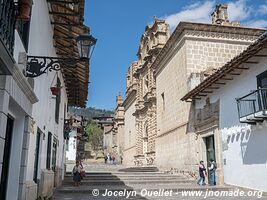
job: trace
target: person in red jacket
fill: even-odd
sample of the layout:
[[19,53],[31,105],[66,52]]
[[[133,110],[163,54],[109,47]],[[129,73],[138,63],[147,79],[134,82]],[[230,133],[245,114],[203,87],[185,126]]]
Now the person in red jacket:
[[115,164],[115,156],[113,154],[112,157],[113,164]]

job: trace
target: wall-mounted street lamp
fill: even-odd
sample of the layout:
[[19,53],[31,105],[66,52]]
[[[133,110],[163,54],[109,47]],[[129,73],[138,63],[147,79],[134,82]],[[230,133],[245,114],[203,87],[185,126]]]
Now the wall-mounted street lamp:
[[76,38],[79,55],[80,59],[70,58],[55,57],[39,56],[27,56],[27,64],[25,74],[26,77],[29,77],[34,78],[46,73],[47,71],[51,71],[53,70],[58,71],[61,69],[61,65],[63,64],[70,65],[76,65],[77,62],[81,60],[90,60],[91,57],[94,50],[95,45],[97,41],[92,35],[86,34],[82,34],[84,35],[81,35]]

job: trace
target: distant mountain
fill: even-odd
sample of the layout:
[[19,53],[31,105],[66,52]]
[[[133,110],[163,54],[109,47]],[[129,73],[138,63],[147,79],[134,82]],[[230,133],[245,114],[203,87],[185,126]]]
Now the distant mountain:
[[110,116],[114,114],[114,111],[107,110],[103,109],[99,109],[91,107],[87,108],[81,108],[69,107],[69,112],[74,114],[82,116],[89,120],[95,117],[108,116]]

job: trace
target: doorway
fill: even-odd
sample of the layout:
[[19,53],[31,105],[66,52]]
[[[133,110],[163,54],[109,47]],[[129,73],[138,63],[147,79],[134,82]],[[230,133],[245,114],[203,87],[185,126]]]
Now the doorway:
[[5,141],[3,158],[2,173],[0,187],[0,199],[2,200],[6,200],[7,187],[8,181],[9,168],[11,151],[12,143],[12,136],[14,121],[9,115],[7,118],[6,132]]
[[58,143],[56,138],[53,139],[52,154],[52,169],[55,173],[56,169],[56,162],[57,158],[56,160],[57,156],[57,145]]
[[40,144],[41,133],[38,127],[36,138],[36,143],[35,154],[34,169],[34,177],[33,179],[35,183],[37,183],[38,175],[39,164]]
[[[211,159],[215,161],[216,163],[215,151],[214,136],[215,135],[212,135],[205,138],[206,149],[207,161],[207,167],[211,167],[210,166],[209,160]],[[208,172],[208,182],[209,184],[211,183],[210,176],[211,178],[209,170],[207,170]]]

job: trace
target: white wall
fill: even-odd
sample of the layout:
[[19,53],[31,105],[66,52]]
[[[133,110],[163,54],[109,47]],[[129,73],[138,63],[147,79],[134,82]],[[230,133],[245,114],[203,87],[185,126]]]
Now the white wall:
[[9,113],[14,119],[13,131],[12,136],[11,152],[10,157],[9,172],[8,177],[8,181],[7,194],[6,199],[17,199],[18,197],[19,185],[20,169],[21,165],[22,149],[23,138],[25,118],[25,113],[22,108],[21,108],[17,105],[13,99],[11,99],[9,103]]
[[[241,97],[247,94],[252,90],[257,89],[257,81],[256,76],[267,70],[267,58],[262,58],[259,64],[251,66],[250,70],[244,71],[240,76],[236,76],[234,80],[229,82],[211,95],[210,94],[211,103],[215,102],[220,97],[220,128],[223,140],[224,176],[225,183],[238,186],[267,191],[267,134],[267,123],[252,125],[241,123],[239,121],[236,98]],[[199,108],[203,107],[205,99],[196,102],[196,107]]]
[[125,136],[124,141],[125,139],[125,149],[129,148],[135,145],[136,145],[136,131],[135,120],[135,116],[133,116],[133,114],[135,111],[135,107],[136,101],[133,101],[133,102],[125,112]]
[[76,153],[77,143],[77,139],[73,137],[77,136],[77,132],[76,130],[72,130],[69,135],[68,148],[68,150],[66,152],[66,159],[71,161],[75,161],[76,159]]
[[[27,166],[26,181],[32,182],[33,180],[36,136],[37,126],[41,129],[45,135],[45,137],[41,136],[40,159],[41,163],[39,163],[40,169],[46,167],[46,162],[47,132],[50,131],[59,141],[57,152],[57,166],[64,169],[64,141],[63,137],[64,113],[64,109],[67,104],[66,90],[65,89],[62,74],[59,72],[58,76],[60,77],[63,87],[61,91],[61,98],[60,109],[59,124],[55,125],[55,100],[52,96],[49,87],[56,84],[56,77],[53,83],[55,72],[50,72],[34,79],[35,85],[34,91],[39,99],[38,103],[34,104],[32,112],[32,104],[15,81],[13,77],[9,76],[5,78],[6,84],[3,89],[7,90],[10,96],[9,107],[6,114],[10,114],[15,118],[14,125],[10,162],[9,179],[7,194],[7,199],[17,199],[23,195],[19,193],[19,181],[25,184],[24,180],[19,180],[22,172],[21,164],[26,165]],[[28,55],[45,56],[56,56],[53,41],[53,31],[51,25],[47,2],[46,0],[35,0],[32,9],[32,14],[29,39],[29,50]],[[24,164],[22,162],[22,148],[25,118],[28,114],[35,120],[34,130],[31,134],[30,132],[28,157]],[[18,56],[20,52],[26,52],[17,31],[15,31],[14,58],[18,64]],[[21,72],[24,66],[16,64],[16,67],[20,67]]]
[[137,135],[135,121],[135,116],[133,116],[134,111],[135,113],[135,107],[136,101],[135,99],[126,111],[125,109],[125,124],[124,141],[123,160],[123,164],[129,166],[134,165],[134,157],[136,154],[136,141]]
[[[30,148],[28,159],[27,178],[28,182],[33,180],[34,166],[34,157],[36,142],[36,135],[37,127],[45,134],[41,136],[40,161],[39,165],[41,170],[46,168],[47,141],[49,131],[58,140],[57,153],[57,166],[63,169],[64,167],[64,140],[63,136],[64,114],[64,108],[67,104],[67,100],[66,91],[64,85],[64,81],[61,72],[52,71],[42,75],[34,79],[34,90],[39,100],[39,102],[33,105],[33,111],[32,116],[35,123],[35,131],[30,136]],[[53,30],[51,24],[47,2],[44,0],[36,0],[33,4],[29,39],[30,37],[28,55],[37,56],[56,56],[55,49],[53,43]],[[50,87],[56,85],[57,79],[57,75],[60,79],[62,87],[61,92],[61,97],[60,108],[59,123],[55,123],[55,105],[56,101],[55,96],[51,95]],[[40,170],[38,176],[40,179]],[[53,137],[52,142],[53,144]]]
[[[247,94],[252,90],[257,89],[257,83],[256,76],[258,75],[267,69],[267,59],[263,59],[261,63],[252,67],[252,68],[244,73],[229,84],[222,91],[224,95],[221,96],[220,117],[220,127],[222,130],[223,138],[227,138],[228,150],[223,152],[223,159],[226,159],[226,164],[224,168],[225,172],[225,182],[231,184],[267,191],[267,139],[267,128],[266,124],[248,127],[244,124],[239,123],[237,107],[235,99],[237,97],[241,97]],[[226,137],[225,133],[230,135],[231,132],[231,136]],[[244,126],[243,130],[240,129]]]

